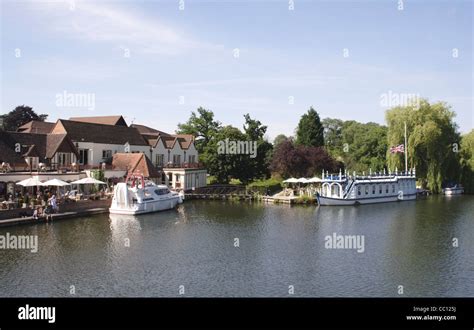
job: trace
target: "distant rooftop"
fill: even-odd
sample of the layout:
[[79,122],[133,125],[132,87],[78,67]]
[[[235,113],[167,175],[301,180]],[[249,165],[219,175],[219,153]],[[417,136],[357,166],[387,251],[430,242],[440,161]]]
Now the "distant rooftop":
[[52,132],[54,134],[67,133],[71,140],[75,142],[89,142],[109,144],[123,144],[128,143],[131,145],[149,145],[140,134],[137,129],[128,126],[103,124],[84,122],[65,120],[60,119]]
[[82,117],[72,117],[68,119],[71,121],[101,124],[107,125],[124,126],[128,126],[126,122],[123,117],[124,116],[118,115],[115,115],[111,116],[104,116]]
[[19,127],[18,126],[17,132],[32,133],[36,133],[45,134],[50,133],[53,128],[55,125],[55,123],[49,122],[40,121],[36,120],[33,120],[29,122]]
[[194,136],[190,134],[171,134],[161,131],[155,129],[144,125],[137,124],[133,124],[129,126],[135,128],[136,128],[147,142],[150,146],[154,146],[161,140],[166,148],[171,149],[177,141],[183,149],[188,149],[194,140]]

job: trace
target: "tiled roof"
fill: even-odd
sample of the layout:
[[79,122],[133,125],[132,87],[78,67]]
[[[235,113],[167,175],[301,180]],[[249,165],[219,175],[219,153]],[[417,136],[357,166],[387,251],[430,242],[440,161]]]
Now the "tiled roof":
[[79,158],[79,154],[77,149],[73,143],[67,135],[67,134],[47,134],[46,153],[46,158],[52,158],[56,152],[71,152],[75,154]]
[[25,160],[21,156],[21,155],[15,152],[15,145],[16,141],[12,138],[8,132],[0,131],[0,164],[3,162],[8,163],[12,165],[17,164],[26,165]]
[[182,149],[188,149],[194,140],[194,136],[190,134],[177,134],[175,135],[166,133],[144,125],[133,124],[130,126],[137,129],[143,137],[148,143],[150,145],[154,147],[160,139],[163,141],[165,148],[169,149],[173,148],[177,141]]
[[[40,161],[44,161],[46,157],[46,152],[47,134],[43,134],[20,132],[7,132],[14,141],[22,146],[22,156],[28,156],[30,152],[37,154],[40,159]],[[34,145],[34,150],[30,148]],[[31,155],[32,158],[36,156]]]
[[122,115],[115,115],[113,116],[104,116],[82,117],[72,117],[68,119],[71,121],[84,122],[88,123],[92,123],[108,125],[127,126],[128,126],[125,121]]
[[82,122],[63,120],[58,120],[53,133],[67,133],[70,139],[74,142],[88,142],[110,144],[118,144],[125,145],[127,142],[131,145],[148,145],[144,138],[140,134],[137,129],[132,127],[108,125]]
[[133,124],[129,126],[137,129],[140,133],[140,134],[149,135],[153,135],[170,136],[171,134],[161,131],[155,129],[144,125],[137,124]]
[[55,125],[55,123],[33,120],[21,126],[17,129],[17,132],[34,133],[38,133],[43,134],[50,133],[51,131]]
[[153,178],[160,177],[160,174],[153,165],[150,159],[143,153],[117,153],[113,155],[112,164],[112,168],[116,170],[127,170],[129,175],[134,174],[140,174],[146,177],[151,177]]
[[41,134],[17,132],[5,132],[14,143],[19,143],[22,147],[22,157],[39,157],[42,162],[46,158],[50,159],[58,152],[71,152],[78,155],[77,149],[66,134]]
[[188,149],[193,142],[194,140],[194,136],[189,134],[180,134],[182,135],[177,135],[178,141],[180,144],[182,149]]

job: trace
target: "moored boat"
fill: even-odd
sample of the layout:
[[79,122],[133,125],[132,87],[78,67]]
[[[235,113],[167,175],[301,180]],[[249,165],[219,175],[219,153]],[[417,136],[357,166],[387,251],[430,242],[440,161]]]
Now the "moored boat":
[[323,175],[322,181],[321,192],[316,194],[319,205],[349,205],[368,204],[389,202],[415,200],[417,195],[416,186],[416,179],[415,170],[404,173],[378,174],[364,176],[366,175],[359,176],[355,175],[351,176],[339,174],[339,175]]
[[182,203],[183,199],[179,193],[170,191],[170,189],[165,185],[157,185],[151,181],[144,180],[143,176],[133,176],[131,177],[127,177],[126,182],[120,183],[117,184],[114,190],[114,194],[109,212],[112,214],[124,214],[131,215],[148,213],[171,209],[176,207],[178,203]]
[[447,187],[442,189],[443,194],[448,195],[453,195],[462,194],[464,193],[464,189],[462,185],[458,184],[457,184],[452,187]]

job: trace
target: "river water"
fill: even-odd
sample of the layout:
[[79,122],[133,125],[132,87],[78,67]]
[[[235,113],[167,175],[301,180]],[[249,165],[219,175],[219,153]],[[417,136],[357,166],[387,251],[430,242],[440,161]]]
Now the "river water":
[[[323,297],[461,297],[474,297],[474,196],[431,196],[417,201],[348,207],[330,207],[267,205],[262,203],[211,201],[187,201],[176,210],[134,217],[111,218],[107,215],[59,221],[52,223],[0,228],[0,235],[38,235],[38,253],[33,253],[28,250],[0,250],[0,296],[55,297],[69,296],[152,297],[176,297],[181,293],[193,297],[286,297],[294,289],[294,296]],[[338,235],[362,235],[364,244],[363,249],[327,249],[327,236]]]

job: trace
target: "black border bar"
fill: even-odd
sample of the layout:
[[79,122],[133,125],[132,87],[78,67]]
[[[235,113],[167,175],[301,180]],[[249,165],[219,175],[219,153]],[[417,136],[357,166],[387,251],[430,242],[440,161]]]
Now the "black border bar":
[[[280,328],[294,329],[301,328],[416,328],[474,329],[474,298],[0,298],[0,329],[27,328],[47,328],[51,329],[70,328],[127,328],[131,329],[148,328],[269,328],[273,329]],[[27,305],[37,307],[55,307],[55,323],[50,323],[46,320],[18,320],[19,308]],[[457,320],[407,320],[407,316],[428,315],[455,316]],[[418,309],[421,307],[429,310],[424,312]]]

